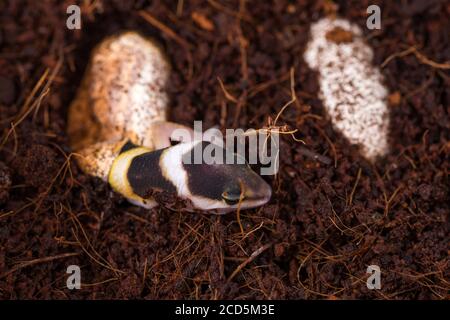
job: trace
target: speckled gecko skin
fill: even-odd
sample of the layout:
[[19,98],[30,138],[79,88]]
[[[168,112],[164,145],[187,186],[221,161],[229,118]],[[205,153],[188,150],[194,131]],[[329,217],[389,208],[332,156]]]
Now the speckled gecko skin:
[[[165,90],[170,68],[167,60],[155,44],[135,33],[130,32],[108,38],[99,44],[94,50],[88,67],[80,88],[69,109],[69,124],[68,133],[72,140],[74,149],[80,149],[99,141],[121,139],[127,136],[133,139],[135,144],[146,144],[151,147],[150,131],[152,122],[157,121],[165,121],[168,102],[168,97]],[[91,117],[86,117],[87,113]]]
[[[247,165],[213,165],[185,166],[182,162],[183,156],[190,153],[200,141],[183,141],[172,148],[170,137],[175,129],[186,129],[192,140],[193,131],[185,126],[166,121],[169,100],[166,90],[170,69],[169,63],[159,48],[153,41],[133,32],[127,32],[107,38],[94,49],[85,74],[77,94],[69,107],[68,118],[68,135],[79,166],[87,174],[98,177],[110,183],[113,189],[126,197],[130,202],[148,208],[154,207],[156,203],[150,195],[154,190],[173,193],[182,199],[189,200],[197,209],[208,210],[230,210],[238,207],[243,209],[262,205],[270,199],[272,188]],[[204,181],[205,176],[209,176],[209,181]]]
[[172,129],[184,126],[166,122],[168,103],[169,99],[165,90],[170,68],[166,58],[156,44],[134,32],[126,32],[106,39],[95,48],[80,87],[69,108],[68,120],[68,132],[73,150],[82,156],[78,161],[85,172],[106,180],[113,160],[118,154],[121,148],[128,140],[137,145],[142,145],[152,150],[158,147],[165,147],[169,144],[157,145],[155,130]]

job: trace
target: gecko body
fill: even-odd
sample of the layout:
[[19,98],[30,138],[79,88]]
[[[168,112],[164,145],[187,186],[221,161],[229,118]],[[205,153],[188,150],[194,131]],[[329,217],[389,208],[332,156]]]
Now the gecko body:
[[[225,212],[238,208],[244,209],[259,206],[269,201],[271,194],[271,187],[246,164],[189,164],[182,160],[190,156],[197,146],[206,146],[208,142],[193,139],[193,129],[166,120],[169,101],[166,89],[170,71],[170,65],[159,47],[152,41],[134,32],[126,32],[105,39],[94,49],[81,85],[69,108],[68,123],[68,134],[79,165],[84,172],[108,182],[115,191],[121,194],[132,203],[147,208],[152,208],[159,203],[152,197],[153,191],[161,191],[189,201],[195,209],[213,211],[217,213]],[[175,130],[184,130],[189,138],[180,139],[173,147],[171,138]]]

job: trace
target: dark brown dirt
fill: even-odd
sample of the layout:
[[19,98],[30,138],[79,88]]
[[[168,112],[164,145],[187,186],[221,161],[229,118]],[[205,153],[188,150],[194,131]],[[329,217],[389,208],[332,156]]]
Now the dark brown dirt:
[[[450,60],[450,6],[448,1],[375,1],[382,8],[382,30],[364,30],[375,53],[374,64],[381,66],[391,93],[390,155],[373,165],[361,157],[359,151],[333,130],[318,98],[317,75],[309,70],[302,58],[311,22],[334,12],[365,27],[366,7],[374,1],[247,1],[177,1],[165,2],[127,1],[81,1],[83,25],[79,32],[65,28],[66,8],[72,1],[12,1],[0,2],[0,158],[0,217],[0,298],[5,299],[80,299],[119,298],[174,299],[249,298],[308,299],[365,298],[388,299],[449,299],[449,221],[450,75],[448,67]],[[304,149],[287,135],[282,139],[279,176],[268,178],[275,192],[270,203],[260,209],[241,212],[242,233],[235,212],[224,216],[183,213],[161,208],[149,211],[130,205],[103,183],[83,174],[71,157],[65,130],[67,106],[73,97],[93,46],[105,36],[123,29],[136,29],[159,40],[173,64],[170,92],[172,99],[172,120],[189,125],[195,120],[203,120],[206,127],[263,127],[290,98],[289,70],[294,67],[297,102],[286,109],[278,122],[300,130],[296,135],[307,143]],[[82,290],[66,289],[66,267],[72,264],[80,265],[82,273]],[[382,290],[368,290],[366,268],[372,264],[380,265],[382,272]],[[138,13],[143,9],[155,19],[151,24]],[[218,76],[237,103],[225,95],[218,81]],[[167,26],[173,33],[155,24],[155,20]],[[251,254],[258,250],[259,256],[249,261]],[[32,91],[42,77],[42,85]]]

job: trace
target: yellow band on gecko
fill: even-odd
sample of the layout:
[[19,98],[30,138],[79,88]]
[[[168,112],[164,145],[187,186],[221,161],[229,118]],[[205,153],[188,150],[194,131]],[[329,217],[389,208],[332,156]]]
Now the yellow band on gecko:
[[118,192],[127,198],[142,202],[146,202],[143,198],[135,194],[130,184],[127,176],[129,168],[133,159],[137,156],[150,151],[150,149],[142,147],[138,147],[129,150],[122,153],[115,159],[113,163],[108,177],[108,181],[114,190]]

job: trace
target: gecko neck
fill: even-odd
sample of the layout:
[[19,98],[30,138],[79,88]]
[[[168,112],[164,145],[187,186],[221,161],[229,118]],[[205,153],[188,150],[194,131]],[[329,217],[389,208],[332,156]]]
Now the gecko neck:
[[149,194],[154,190],[161,190],[176,193],[176,189],[171,182],[166,179],[163,175],[160,166],[161,155],[164,151],[164,149],[153,151],[147,148],[141,147],[132,147],[130,148],[123,148],[122,151],[114,161],[109,174],[108,181],[114,190],[118,192],[134,203],[146,207],[154,207],[156,204]]

